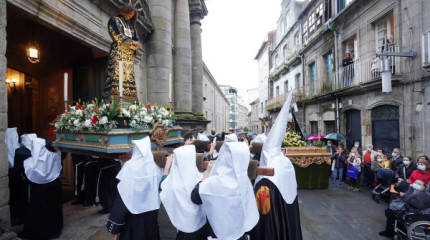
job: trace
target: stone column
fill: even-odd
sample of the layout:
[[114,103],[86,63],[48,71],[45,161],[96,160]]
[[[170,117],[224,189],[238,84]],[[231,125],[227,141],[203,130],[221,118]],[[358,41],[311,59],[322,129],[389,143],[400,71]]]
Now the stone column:
[[189,9],[188,0],[177,0],[175,9],[174,32],[174,44],[175,48],[174,65],[174,109],[180,111],[192,111],[192,73],[191,46]]
[[201,29],[201,24],[200,20],[206,15],[207,15],[207,11],[203,0],[190,0],[190,7],[191,40],[192,54],[192,112],[203,112],[203,65],[202,52]]
[[169,98],[168,88],[169,82],[169,75],[172,71],[172,34],[171,36],[172,28],[172,1],[170,0],[161,1],[157,0],[148,0],[148,4],[150,9],[151,15],[154,25],[154,31],[148,40],[147,49],[147,100],[152,103],[164,104],[168,104]]
[[5,229],[10,229],[10,214],[8,202],[9,202],[8,173],[7,147],[4,142],[5,136],[5,131],[8,126],[8,119],[7,114],[8,110],[7,95],[7,85],[3,83],[5,83],[5,77],[7,65],[7,60],[5,56],[7,43],[6,38],[6,27],[7,23],[6,14],[7,11],[6,6],[6,0],[0,0],[0,228]]

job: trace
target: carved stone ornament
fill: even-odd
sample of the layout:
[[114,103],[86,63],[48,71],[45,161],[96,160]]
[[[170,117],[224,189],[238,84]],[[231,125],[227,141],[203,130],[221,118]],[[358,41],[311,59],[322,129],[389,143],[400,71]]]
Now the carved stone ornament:
[[164,144],[169,135],[169,131],[171,130],[165,128],[165,127],[161,122],[159,119],[158,122],[155,124],[150,132],[151,136],[151,140],[153,141],[160,147],[164,146]]

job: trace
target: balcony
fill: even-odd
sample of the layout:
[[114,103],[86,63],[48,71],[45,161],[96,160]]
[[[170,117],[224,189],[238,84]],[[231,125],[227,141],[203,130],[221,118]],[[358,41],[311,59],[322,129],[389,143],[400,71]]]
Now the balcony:
[[[361,60],[356,60],[354,63],[344,67],[340,66],[339,71],[335,74],[337,74],[339,81],[339,89],[350,87],[357,86],[361,84],[368,83],[377,80],[381,80],[381,68],[382,64],[380,58],[372,56]],[[400,62],[399,57],[389,57],[390,66],[392,75],[399,75],[400,70],[396,64]],[[389,50],[390,52],[399,51],[397,47],[392,46]],[[392,79],[396,81],[396,78]]]
[[267,111],[272,111],[277,109],[278,108],[282,107],[284,103],[285,102],[288,95],[288,93],[286,93],[279,96],[268,100],[266,106]]

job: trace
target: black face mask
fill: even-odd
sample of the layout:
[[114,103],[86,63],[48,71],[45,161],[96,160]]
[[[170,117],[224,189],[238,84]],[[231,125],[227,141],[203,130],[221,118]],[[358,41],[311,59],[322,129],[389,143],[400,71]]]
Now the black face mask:
[[211,130],[211,134],[214,135],[217,133],[212,131]]

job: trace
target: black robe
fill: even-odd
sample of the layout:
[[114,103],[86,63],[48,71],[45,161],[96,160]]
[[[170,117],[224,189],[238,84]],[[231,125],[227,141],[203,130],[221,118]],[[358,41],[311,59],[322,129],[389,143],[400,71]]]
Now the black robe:
[[292,204],[287,204],[283,199],[281,194],[275,184],[266,178],[262,178],[257,184],[254,189],[256,195],[261,186],[265,186],[269,189],[270,209],[265,215],[262,214],[260,206],[259,211],[260,216],[259,221],[255,227],[251,230],[249,234],[252,240],[301,240],[302,236],[299,211],[298,198],[296,198]]
[[119,193],[116,197],[106,226],[109,232],[113,234],[119,234],[119,240],[160,240],[160,237],[158,223],[158,210],[159,209],[139,214],[133,214],[129,212],[122,199]]
[[60,179],[58,178],[50,183],[40,184],[30,183],[30,200],[28,208],[28,213],[24,224],[22,236],[29,239],[34,240],[48,239],[61,234],[63,224],[62,201],[62,185]]
[[25,175],[23,163],[27,158],[31,157],[31,151],[25,147],[21,147],[15,150],[14,167],[9,169],[9,181],[10,197],[9,201],[11,218],[13,224],[20,224],[24,223],[26,211],[28,207],[28,190],[29,182]]
[[99,197],[98,202],[102,205],[103,209],[107,212],[112,208],[115,199],[118,194],[117,186],[119,181],[116,177],[121,169],[121,163],[112,159],[104,159],[101,167],[98,174],[97,187],[97,196]]

